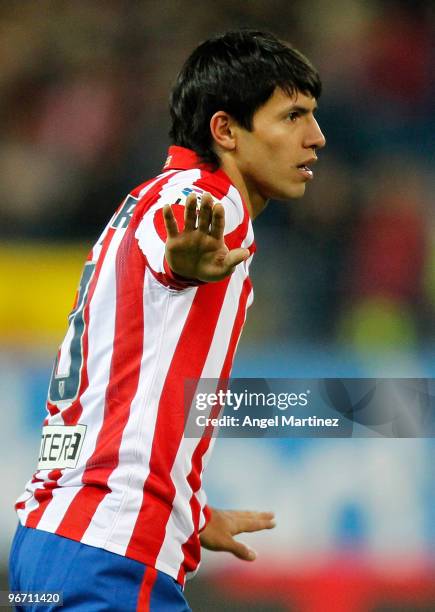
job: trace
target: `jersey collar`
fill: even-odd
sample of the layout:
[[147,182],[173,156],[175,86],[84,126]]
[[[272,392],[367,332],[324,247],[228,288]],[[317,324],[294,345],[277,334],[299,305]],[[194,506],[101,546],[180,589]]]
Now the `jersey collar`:
[[164,171],[175,169],[180,170],[186,170],[198,168],[210,171],[214,169],[209,165],[202,162],[197,154],[192,150],[184,147],[173,145],[168,148],[168,155],[165,163],[163,167]]
[[212,174],[217,178],[229,185],[234,185],[226,173],[220,168],[216,169],[210,164],[204,163],[194,151],[190,149],[176,145],[171,145],[168,150],[168,155],[165,163],[163,167],[163,171],[172,170],[188,170],[197,168],[204,171]]

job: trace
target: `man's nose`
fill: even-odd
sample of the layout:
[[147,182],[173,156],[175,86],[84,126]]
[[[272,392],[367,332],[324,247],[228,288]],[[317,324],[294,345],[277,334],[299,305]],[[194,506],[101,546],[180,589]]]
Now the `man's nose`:
[[313,123],[310,131],[306,139],[306,147],[309,148],[319,149],[324,147],[326,144],[326,139],[320,128],[320,127],[316,120],[313,117]]

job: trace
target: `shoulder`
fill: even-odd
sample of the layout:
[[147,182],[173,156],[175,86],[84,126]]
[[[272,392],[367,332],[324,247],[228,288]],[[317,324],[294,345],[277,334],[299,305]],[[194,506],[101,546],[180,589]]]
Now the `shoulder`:
[[219,171],[215,172],[210,172],[198,169],[194,171],[188,170],[179,172],[177,178],[175,176],[172,184],[168,183],[162,191],[162,197],[166,198],[166,195],[170,195],[170,199],[174,194],[180,199],[180,204],[183,206],[187,197],[192,192],[196,194],[198,205],[200,204],[203,193],[210,193],[215,203],[218,202],[223,205],[225,212],[225,217],[226,231],[233,229],[239,225],[246,221],[247,211],[240,194],[225,175]]
[[139,201],[139,215],[142,216],[147,213],[153,214],[167,204],[175,205],[184,207],[187,198],[192,192],[196,194],[199,205],[203,194],[207,192],[211,194],[215,202],[219,202],[224,206],[226,217],[226,224],[236,226],[244,222],[247,210],[238,191],[227,178],[218,172],[208,172],[198,168],[172,171],[161,174],[151,181],[136,188],[131,195]]

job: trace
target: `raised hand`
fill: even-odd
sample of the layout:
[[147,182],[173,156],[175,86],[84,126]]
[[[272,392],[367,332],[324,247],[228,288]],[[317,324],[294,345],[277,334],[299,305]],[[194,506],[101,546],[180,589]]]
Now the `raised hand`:
[[229,250],[224,241],[225,214],[223,206],[219,203],[213,204],[212,196],[208,193],[203,194],[199,211],[197,225],[197,208],[196,193],[190,193],[186,200],[184,219],[185,223],[183,231],[179,231],[178,225],[170,205],[164,206],[163,213],[164,221],[167,233],[167,239],[165,247],[165,254],[167,262],[173,272],[187,279],[196,279],[207,282],[221,280],[231,274],[237,265],[248,258],[250,254],[248,249],[240,248]]
[[249,561],[253,561],[257,556],[255,552],[244,544],[234,539],[235,535],[246,532],[254,532],[275,527],[274,514],[270,512],[236,511],[232,510],[219,510],[211,508],[211,517],[206,527],[200,534],[200,541],[202,546],[207,549],[214,551],[225,551],[233,554],[240,559]]

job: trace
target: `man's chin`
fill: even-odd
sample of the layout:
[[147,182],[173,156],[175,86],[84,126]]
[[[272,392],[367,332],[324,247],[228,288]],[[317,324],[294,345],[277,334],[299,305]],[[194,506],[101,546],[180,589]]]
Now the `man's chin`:
[[282,199],[299,199],[303,197],[305,193],[306,186],[305,183],[303,183],[296,186],[292,186],[292,188],[288,190],[286,194]]
[[299,199],[303,197],[305,193],[306,185],[305,183],[300,183],[286,188],[281,191],[275,190],[273,193],[271,189],[268,195],[263,194],[264,200],[274,200],[283,201],[291,199]]

